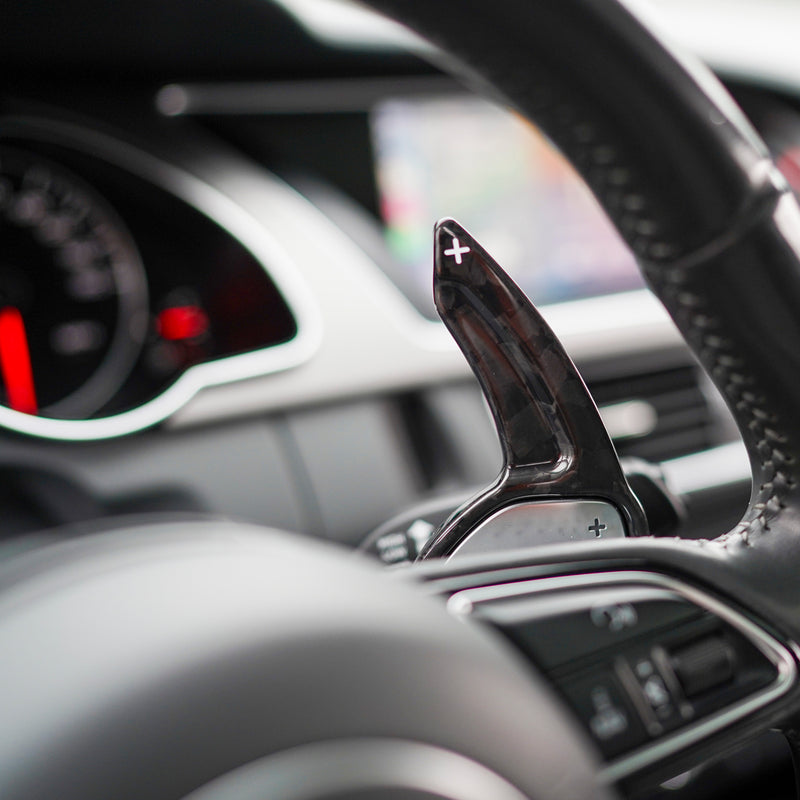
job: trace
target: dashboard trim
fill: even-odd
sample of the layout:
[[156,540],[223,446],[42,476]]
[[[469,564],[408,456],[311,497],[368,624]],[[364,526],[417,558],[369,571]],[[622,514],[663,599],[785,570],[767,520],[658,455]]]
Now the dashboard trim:
[[394,98],[444,96],[464,91],[456,80],[444,76],[363,78],[252,82],[220,82],[167,84],[157,91],[154,102],[158,112],[167,117],[181,116],[228,115],[309,114],[355,112],[367,112],[378,102],[389,96]]

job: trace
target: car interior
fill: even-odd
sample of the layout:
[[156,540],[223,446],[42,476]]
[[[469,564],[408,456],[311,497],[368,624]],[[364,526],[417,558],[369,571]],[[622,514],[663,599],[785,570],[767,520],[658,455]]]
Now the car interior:
[[783,0],[365,0],[76,0],[55,4],[8,1],[0,16],[0,691],[0,797],[331,800],[347,798],[653,798],[793,798],[800,757],[800,503],[796,459],[800,453],[800,61],[795,41],[800,9]]

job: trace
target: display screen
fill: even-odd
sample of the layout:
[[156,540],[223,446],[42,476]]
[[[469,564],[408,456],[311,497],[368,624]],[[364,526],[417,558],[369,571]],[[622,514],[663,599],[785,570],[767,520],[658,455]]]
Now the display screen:
[[388,100],[375,108],[371,117],[381,211],[386,226],[388,245],[401,269],[407,272],[402,283],[414,283],[420,296],[429,295],[432,269],[432,230],[435,220],[451,216],[469,230],[510,274],[536,304],[545,304],[639,288],[643,284],[633,257],[579,177],[542,135],[519,117],[478,98],[456,97]]

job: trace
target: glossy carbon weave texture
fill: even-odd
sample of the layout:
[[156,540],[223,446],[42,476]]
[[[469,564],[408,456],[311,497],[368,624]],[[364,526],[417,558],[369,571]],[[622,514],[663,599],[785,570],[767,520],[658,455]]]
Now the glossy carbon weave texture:
[[593,399],[561,343],[526,296],[477,241],[454,220],[444,220],[436,225],[434,236],[434,297],[438,312],[459,345],[481,385],[493,414],[505,461],[496,482],[455,512],[422,552],[421,557],[449,555],[477,525],[500,508],[522,501],[551,498],[593,498],[607,501],[620,511],[629,535],[644,535],[648,527],[640,504],[631,491]]

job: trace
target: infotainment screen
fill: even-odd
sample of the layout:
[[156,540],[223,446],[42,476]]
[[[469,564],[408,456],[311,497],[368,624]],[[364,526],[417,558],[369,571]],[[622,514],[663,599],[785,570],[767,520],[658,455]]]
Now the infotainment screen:
[[546,139],[522,119],[483,100],[464,96],[391,99],[375,107],[371,120],[380,204],[390,250],[421,293],[430,294],[433,222],[444,216],[454,217],[477,237],[536,304],[545,304],[638,288],[643,284],[631,254],[580,179]]

